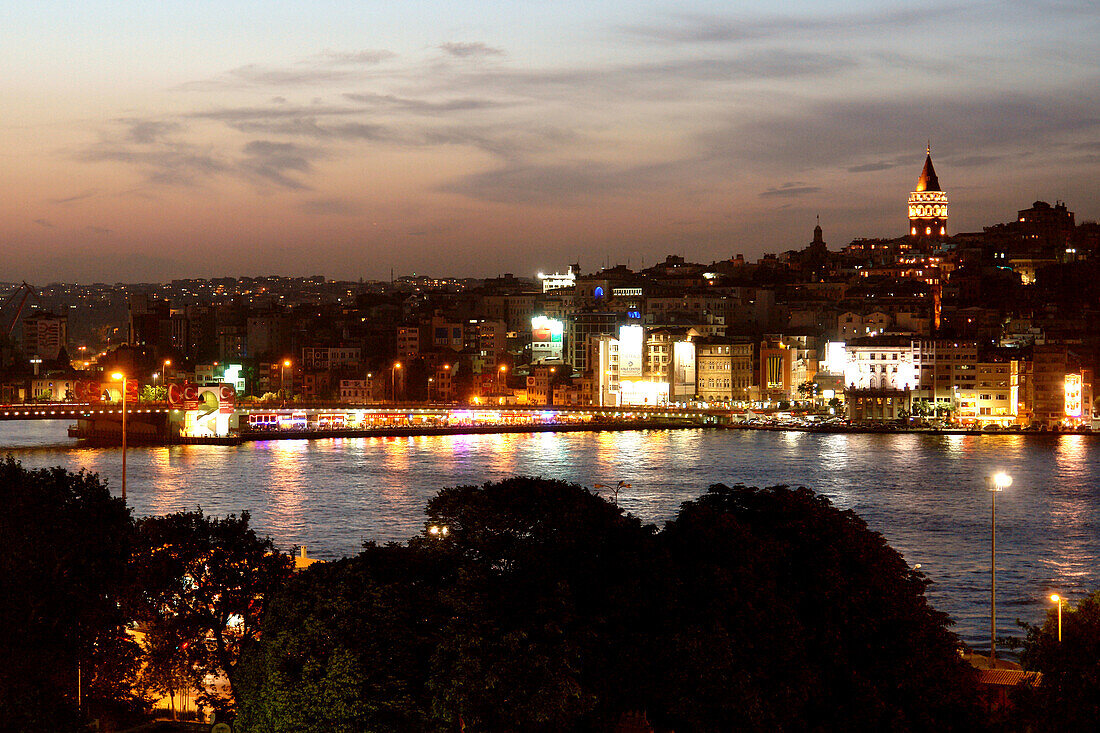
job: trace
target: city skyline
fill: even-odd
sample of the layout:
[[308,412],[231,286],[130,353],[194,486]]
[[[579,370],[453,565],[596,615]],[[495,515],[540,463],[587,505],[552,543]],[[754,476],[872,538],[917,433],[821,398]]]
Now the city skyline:
[[129,281],[269,273],[375,279],[414,272],[458,277],[559,270],[572,261],[589,271],[605,263],[651,264],[671,252],[704,261],[802,247],[809,241],[817,215],[834,250],[857,236],[894,237],[906,234],[905,198],[916,180],[928,141],[951,206],[949,234],[1009,220],[1036,199],[1065,200],[1081,221],[1098,218],[1100,198],[1093,184],[1100,166],[1096,67],[1098,15],[1089,3],[940,4],[915,10],[898,4],[814,2],[789,13],[730,11],[712,2],[531,6],[500,2],[469,8],[437,1],[402,7],[337,2],[263,9],[234,1],[201,11],[181,3],[148,8],[46,3],[13,9],[0,38],[0,57],[13,72],[0,87],[0,136],[7,161],[0,183],[0,221],[7,245],[6,280]]

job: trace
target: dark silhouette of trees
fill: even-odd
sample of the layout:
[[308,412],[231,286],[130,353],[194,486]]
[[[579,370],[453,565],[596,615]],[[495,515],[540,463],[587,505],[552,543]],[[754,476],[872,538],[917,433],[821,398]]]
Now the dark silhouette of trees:
[[148,646],[155,651],[153,674],[162,688],[172,683],[180,669],[189,670],[193,686],[204,693],[197,700],[223,714],[233,708],[232,689],[207,690],[203,681],[208,675],[223,676],[232,683],[242,645],[256,636],[265,599],[291,575],[291,558],[277,552],[269,538],[259,538],[249,524],[249,514],[209,517],[199,510],[139,519],[136,524],[136,542],[131,562],[134,578],[132,617],[146,628]]
[[74,729],[79,725],[78,694],[83,709],[100,715],[142,706],[130,687],[137,673],[137,647],[124,636],[124,616],[117,602],[127,587],[126,567],[131,537],[129,513],[120,499],[113,498],[95,474],[68,472],[62,469],[26,470],[9,456],[0,466],[0,536],[3,545],[0,555],[0,726],[7,730],[61,731]]
[[1100,602],[1100,591],[1095,591],[1074,606],[1067,605],[1062,608],[1062,642],[1058,642],[1057,609],[1051,609],[1040,626],[1023,625],[1027,631],[1020,660],[1026,670],[1042,672],[1041,683],[1018,690],[1015,699],[1020,726],[1035,729],[1050,727],[1053,722],[1060,728],[1084,730],[1094,729],[1100,719]]
[[578,485],[518,477],[497,483],[446,489],[429,502],[424,533],[403,545],[367,546],[358,557],[300,574],[273,601],[258,642],[247,647],[238,673],[239,729],[248,731],[375,730],[611,730],[626,712],[643,711],[659,730],[813,729],[817,730],[979,728],[971,670],[959,659],[947,617],[928,606],[923,594],[928,582],[852,513],[839,511],[807,489],[714,486],[659,532]]

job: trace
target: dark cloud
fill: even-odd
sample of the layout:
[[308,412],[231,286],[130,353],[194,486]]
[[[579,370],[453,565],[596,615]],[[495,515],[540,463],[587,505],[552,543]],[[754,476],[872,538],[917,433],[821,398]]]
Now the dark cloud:
[[244,133],[255,134],[310,137],[316,139],[343,140],[347,141],[362,140],[378,141],[392,139],[393,133],[388,127],[374,124],[353,122],[341,123],[323,123],[312,117],[306,117],[295,119],[242,121],[228,124],[233,128]]
[[460,89],[469,94],[471,90],[485,90],[498,100],[533,99],[567,104],[598,103],[604,110],[611,104],[681,100],[698,98],[701,88],[708,86],[726,86],[745,82],[828,76],[853,67],[858,62],[847,54],[819,53],[799,50],[761,49],[725,57],[677,58],[604,67],[595,66],[531,69],[499,67],[462,70],[435,80],[436,89],[445,93]]
[[312,85],[343,80],[349,76],[348,72],[329,69],[309,68],[291,68],[269,67],[255,64],[251,64],[228,71],[228,75],[251,85],[288,86],[295,86]]
[[454,57],[463,58],[495,56],[500,56],[504,55],[504,51],[500,49],[489,46],[481,42],[451,42],[442,44],[438,47],[449,55]]
[[499,108],[507,105],[501,102],[485,98],[459,98],[440,101],[433,101],[398,96],[390,94],[358,93],[347,93],[342,96],[346,99],[381,109],[427,115],[436,115],[466,111]]
[[52,204],[63,205],[83,200],[94,196],[99,192],[95,189],[91,189],[78,194],[72,195],[67,197],[50,199],[48,201]]
[[682,168],[680,162],[630,166],[618,166],[596,161],[576,161],[564,163],[535,164],[514,160],[496,169],[468,175],[440,186],[438,190],[488,202],[544,206],[563,206],[596,205],[609,196],[636,195],[653,189],[688,172]]
[[163,139],[169,135],[177,132],[182,128],[178,123],[160,120],[146,119],[121,119],[120,122],[129,126],[126,137],[129,141],[139,143],[153,143]]
[[328,216],[352,216],[361,213],[361,207],[356,203],[345,199],[333,198],[319,198],[304,201],[299,204],[299,208],[307,213]]
[[1003,156],[989,155],[971,155],[965,156],[947,158],[946,161],[950,166],[958,168],[983,166],[1003,160]]
[[208,151],[186,143],[162,143],[151,149],[142,143],[136,148],[125,140],[101,142],[79,153],[76,159],[88,162],[115,162],[131,165],[140,170],[148,183],[172,185],[195,185],[199,179],[232,171],[231,165]]
[[307,106],[280,106],[235,107],[214,109],[187,113],[187,117],[195,119],[205,119],[225,122],[231,124],[254,120],[268,120],[286,118],[313,118],[323,116],[344,116],[362,114],[362,109],[348,106],[328,106],[320,104]]
[[672,45],[723,44],[808,33],[833,36],[860,33],[873,29],[884,30],[888,28],[907,29],[925,24],[930,16],[941,22],[955,18],[964,13],[973,12],[973,8],[966,5],[940,3],[916,8],[884,8],[876,11],[864,9],[857,13],[840,13],[829,15],[700,14],[696,13],[679,13],[668,16],[663,23],[625,25],[620,29],[627,36],[650,42]]
[[[795,101],[787,104],[764,105],[728,127],[701,135],[697,141],[704,156],[737,161],[764,170],[778,167],[832,167],[876,169],[880,165],[900,165],[922,157],[926,137],[952,142],[938,157],[966,157],[982,150],[981,156],[996,155],[1008,147],[1028,149],[1053,143],[1067,136],[1093,135],[1100,130],[1100,101],[1080,95],[1078,91],[1052,89],[1042,94],[1004,94],[994,91],[983,94],[952,93],[934,97],[894,99],[838,98],[825,103]],[[904,155],[906,145],[912,146],[913,154]]]
[[898,165],[896,162],[887,162],[883,161],[852,166],[847,168],[847,171],[853,173],[874,172],[892,169]]
[[312,169],[311,160],[320,156],[319,151],[291,143],[256,140],[246,144],[243,149],[245,157],[239,166],[242,170],[262,180],[286,189],[297,190],[308,190],[309,186],[294,178],[290,177],[288,173],[308,174]]
[[342,52],[328,51],[318,55],[315,59],[321,62],[333,65],[346,66],[359,66],[363,65],[372,66],[377,65],[385,61],[396,57],[396,53],[386,50],[363,50],[354,52]]
[[772,187],[760,193],[759,196],[763,198],[768,197],[796,197],[814,193],[821,191],[821,187],[807,185],[802,182],[786,182],[777,187]]

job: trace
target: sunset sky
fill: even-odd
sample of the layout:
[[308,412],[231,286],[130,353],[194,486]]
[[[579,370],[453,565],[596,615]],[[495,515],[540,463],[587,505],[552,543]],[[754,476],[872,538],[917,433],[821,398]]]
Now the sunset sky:
[[0,235],[5,253],[0,280],[154,281],[197,276],[281,274],[377,279],[409,273],[478,276],[614,264],[646,265],[672,252],[703,263],[743,253],[750,258],[807,244],[818,213],[831,248],[859,238],[905,234],[905,200],[919,173],[927,140],[951,205],[951,233],[1009,220],[1037,199],[1064,200],[1080,221],[1100,218],[1100,12],[1094,2],[901,3],[841,2],[760,3],[488,0],[469,2],[315,0],[311,2],[47,0],[6,4],[0,22]]

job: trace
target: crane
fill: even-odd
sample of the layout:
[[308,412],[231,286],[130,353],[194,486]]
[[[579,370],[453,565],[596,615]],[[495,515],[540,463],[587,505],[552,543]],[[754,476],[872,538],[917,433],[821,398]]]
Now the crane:
[[16,288],[0,308],[0,310],[7,307],[11,303],[22,293],[22,297],[19,300],[14,314],[8,323],[4,333],[8,339],[13,332],[29,296],[34,296],[35,300],[39,300],[36,289],[24,280],[21,285]]

